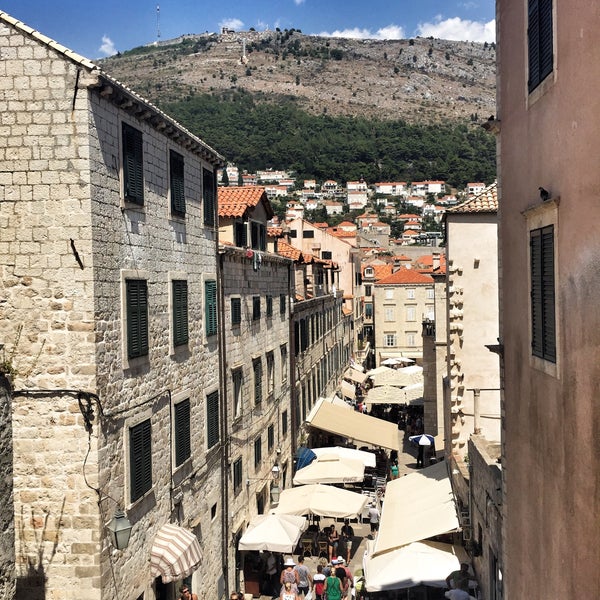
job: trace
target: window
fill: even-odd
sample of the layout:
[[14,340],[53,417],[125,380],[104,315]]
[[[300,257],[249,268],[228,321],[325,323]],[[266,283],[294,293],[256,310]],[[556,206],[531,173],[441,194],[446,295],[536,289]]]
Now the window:
[[242,248],[247,246],[247,223],[243,222],[236,222],[234,225],[234,240],[235,246]]
[[266,353],[267,375],[267,393],[272,394],[274,390],[274,356],[273,352]]
[[266,227],[264,224],[256,222],[251,222],[251,245],[253,249],[265,251],[266,249]]
[[242,459],[240,456],[233,464],[233,486],[234,492],[237,492],[241,489],[243,473],[242,468]]
[[216,281],[211,280],[205,282],[205,317],[206,323],[205,327],[206,331],[206,337],[216,335],[217,331],[217,296]]
[[266,316],[268,317],[272,317],[273,315],[273,296],[267,294],[266,299]]
[[260,296],[253,296],[252,301],[253,299],[253,320],[259,320],[261,315],[261,311]]
[[185,216],[186,208],[185,204],[184,183],[184,159],[182,155],[170,149],[169,157],[170,169],[170,188],[171,210],[172,214],[178,216]]
[[241,300],[238,296],[234,298],[231,298],[231,319],[232,325],[239,325],[241,322]]
[[254,395],[255,405],[260,405],[262,401],[262,363],[260,359],[253,360],[254,384]]
[[173,325],[173,344],[176,346],[187,344],[189,336],[188,331],[188,285],[186,280],[172,280]]
[[530,231],[530,263],[531,285],[531,343],[533,355],[551,362],[556,362],[555,295],[554,262],[554,225],[544,227]]
[[365,296],[372,296],[372,286],[370,285],[365,285]]
[[325,260],[332,260],[332,252],[330,251],[321,251],[321,258]]
[[297,238],[297,230],[290,230],[289,233],[290,238]]
[[287,296],[284,294],[280,294],[280,315],[285,315],[286,313]]
[[406,335],[406,345],[410,347],[412,347],[416,346],[416,336],[417,336],[416,332],[407,332]]
[[528,91],[532,92],[553,70],[553,35],[552,0],[528,0],[528,58],[529,68]]
[[429,320],[435,320],[435,310],[434,305],[426,305],[425,309],[426,317]]
[[394,295],[394,291],[393,288],[386,288],[385,291],[385,299],[393,299]]
[[149,350],[148,321],[148,299],[147,282],[144,280],[139,280],[127,279],[126,284],[127,335],[128,358],[133,358],[147,355]]
[[413,288],[407,288],[406,292],[407,294],[407,298],[410,299],[414,299],[415,297],[415,289]]
[[255,469],[258,469],[262,461],[262,440],[260,435],[254,442],[254,465]]
[[286,410],[282,412],[282,434],[284,437],[287,433],[288,429],[288,411]]
[[406,321],[416,321],[416,307],[412,306],[408,306],[407,308],[406,306]]
[[268,451],[271,452],[274,446],[274,426],[272,423],[268,428]]
[[134,128],[123,122],[122,127],[123,161],[124,193],[124,197],[126,201],[141,205],[144,204],[143,158],[143,139],[141,131]]
[[204,224],[208,226],[214,226],[215,224],[216,203],[215,198],[216,194],[215,187],[215,177],[213,172],[203,168],[203,202]]
[[206,397],[207,417],[207,448],[211,448],[217,444],[219,440],[219,395],[218,390],[210,394]]
[[394,322],[395,320],[395,307],[393,306],[385,306],[384,309],[384,320],[390,322]]
[[151,433],[151,423],[149,419],[137,425],[130,428],[129,433],[130,457],[130,501],[134,502],[140,498],[152,488],[152,456]]
[[396,346],[396,334],[392,333],[385,333],[384,336],[384,346],[388,347],[392,347]]
[[309,345],[309,335],[307,319],[304,318],[300,320],[300,349],[303,353],[308,347]]
[[426,298],[429,299],[435,299],[435,292],[434,288],[427,288],[426,293]]
[[174,405],[174,422],[175,454],[175,465],[178,467],[191,456],[191,441],[190,414],[190,400],[187,399]]
[[314,231],[312,230],[304,230],[303,233],[303,238],[306,239],[310,239],[314,238]]
[[288,369],[287,346],[285,344],[280,347],[281,369],[281,378],[282,382],[287,381]]
[[242,370],[240,369],[232,372],[233,388],[233,415],[234,419],[240,417],[242,413],[242,391],[243,377]]
[[366,267],[364,270],[364,276],[367,277],[374,277],[374,269],[371,267]]
[[373,304],[371,303],[365,303],[365,317],[370,319],[373,318]]

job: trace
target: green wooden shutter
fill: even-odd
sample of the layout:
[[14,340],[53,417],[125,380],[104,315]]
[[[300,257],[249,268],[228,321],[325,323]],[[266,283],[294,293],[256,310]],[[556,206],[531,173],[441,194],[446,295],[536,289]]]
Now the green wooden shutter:
[[171,204],[171,212],[175,215],[180,216],[184,216],[186,211],[184,187],[184,157],[171,149],[170,154],[170,182]]
[[191,456],[191,415],[190,400],[187,399],[183,401],[175,404],[175,417],[174,421],[175,435],[175,459],[176,467],[180,465]]
[[531,338],[532,354],[554,363],[556,358],[555,303],[554,256],[554,236],[553,225],[531,231],[530,238],[530,265],[531,287]]
[[172,284],[173,302],[173,342],[175,346],[186,344],[189,339],[188,316],[188,288],[187,281],[183,280],[173,280]]
[[126,280],[126,287],[127,329],[127,339],[128,357],[133,358],[147,355],[149,347],[148,336],[148,313],[147,282],[144,280]]
[[552,0],[528,0],[528,60],[529,70],[528,87],[529,93],[538,86],[553,69],[553,45]]
[[215,199],[216,195],[215,184],[215,177],[213,172],[203,168],[203,200],[204,224],[208,226],[214,226],[215,222],[216,204]]
[[259,320],[260,318],[260,297],[258,296],[253,296],[253,320]]
[[207,448],[211,448],[218,443],[219,439],[219,395],[217,390],[207,396],[206,400],[207,416],[206,427],[207,425]]
[[217,290],[216,285],[216,281],[205,281],[205,317],[206,323],[205,327],[207,336],[217,335],[217,301],[216,294]]
[[241,298],[231,298],[231,315],[232,325],[237,325],[241,323]]
[[131,428],[130,429],[130,501],[134,502],[152,488],[152,456],[151,433],[151,423],[149,419]]
[[124,195],[126,200],[137,204],[144,205],[143,159],[143,138],[141,132],[125,123],[122,123],[123,152]]
[[259,437],[255,440],[254,447],[254,463],[255,469],[259,467],[262,461],[262,441],[261,437]]
[[262,363],[260,359],[254,361],[254,387],[255,405],[259,405],[262,401]]

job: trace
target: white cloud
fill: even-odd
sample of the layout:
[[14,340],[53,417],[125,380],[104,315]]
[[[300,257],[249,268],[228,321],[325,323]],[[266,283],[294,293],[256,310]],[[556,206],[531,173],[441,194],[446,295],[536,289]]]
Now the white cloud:
[[294,0],[294,2],[296,5],[300,5],[304,3],[306,1],[304,0]]
[[237,30],[241,30],[245,24],[240,19],[234,18],[227,18],[219,21],[219,27],[222,28],[224,27],[230,29]]
[[488,42],[495,42],[496,36],[495,19],[486,23],[467,20],[456,17],[443,20],[439,14],[433,23],[420,23],[417,28],[415,35],[423,37],[431,37],[442,39],[461,41]]
[[353,29],[336,30],[332,32],[323,32],[316,34],[325,37],[336,37],[358,39],[402,39],[405,37],[403,28],[394,24],[390,24],[374,32],[368,29],[352,28]]
[[105,56],[112,56],[118,53],[112,40],[108,36],[104,35],[102,38],[102,44],[98,50]]

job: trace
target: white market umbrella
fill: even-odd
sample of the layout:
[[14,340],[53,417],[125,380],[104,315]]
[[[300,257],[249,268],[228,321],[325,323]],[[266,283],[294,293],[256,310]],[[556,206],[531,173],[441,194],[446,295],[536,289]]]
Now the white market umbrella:
[[356,449],[339,446],[334,447],[311,448],[312,452],[318,456],[316,457],[326,454],[334,454],[344,458],[348,458],[362,461],[366,467],[376,467],[376,457],[374,453]]
[[353,483],[363,481],[364,477],[365,464],[360,460],[341,457],[335,454],[322,454],[307,466],[302,468],[297,471],[293,479],[293,484],[298,485],[318,483]]
[[372,376],[373,386],[392,385],[402,387],[417,383],[423,382],[423,368],[417,365],[411,365],[411,366],[395,369],[389,369],[389,372],[386,372]]
[[390,373],[394,371],[393,369],[387,366],[381,366],[370,370],[366,373],[368,377],[374,377],[378,375],[389,373]]
[[368,391],[365,400],[369,404],[400,404],[406,402],[403,390],[397,387],[390,385],[382,385],[384,386],[375,387]]
[[328,485],[312,484],[286,489],[281,492],[278,507],[273,511],[277,514],[314,515],[336,518],[352,518],[361,513],[369,500],[368,496]]
[[252,519],[248,527],[240,539],[238,546],[238,550],[267,550],[282,553],[292,553],[296,547],[306,525],[306,519],[300,516],[285,514],[267,514],[265,515],[258,515]]
[[381,361],[380,365],[389,366],[395,366],[403,364],[405,365],[414,363],[414,359],[406,357],[391,357]]

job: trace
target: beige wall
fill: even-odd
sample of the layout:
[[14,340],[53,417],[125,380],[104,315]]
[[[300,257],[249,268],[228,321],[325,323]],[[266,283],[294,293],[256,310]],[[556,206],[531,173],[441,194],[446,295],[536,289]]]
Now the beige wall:
[[[527,94],[526,6],[516,1],[498,2],[501,150],[500,192],[502,287],[502,340],[504,345],[505,479],[505,598],[534,600],[555,597],[595,598],[600,588],[600,503],[598,494],[600,405],[598,401],[600,326],[600,272],[598,268],[600,207],[597,150],[599,133],[597,110],[600,58],[598,7],[595,3],[554,1],[554,70],[532,94]],[[546,222],[554,223],[557,362],[536,359],[531,353],[528,250],[529,230]],[[548,189],[555,202],[541,203],[538,186]]]
[[[44,45],[3,24],[0,28],[0,44],[5,72],[3,89],[10,90],[12,101],[3,107],[5,149],[2,155],[2,286],[6,301],[0,323],[0,338],[9,348],[16,345],[15,364],[19,372],[13,406],[15,511],[17,538],[17,587],[26,596],[45,590],[46,598],[154,597],[148,559],[154,534],[163,523],[174,521],[195,531],[204,550],[204,562],[194,576],[194,587],[216,597],[221,561],[221,531],[220,464],[214,451],[206,453],[205,394],[218,388],[218,358],[216,338],[204,336],[203,287],[205,278],[216,276],[216,235],[203,227],[201,209],[201,166],[213,168],[151,127],[85,87],[91,80],[84,71],[78,79],[78,65]],[[131,275],[148,280],[150,353],[147,359],[126,360],[123,305],[124,278]],[[120,172],[120,129],[124,120],[143,132],[145,205],[134,209],[122,203]],[[128,428],[146,418],[152,419],[153,488],[133,505],[128,500]],[[192,406],[192,457],[178,470],[172,468],[171,402],[189,396]],[[190,342],[174,351],[171,344],[170,279],[188,279]],[[168,148],[175,148],[185,156],[187,213],[184,221],[169,218],[168,177]],[[125,551],[112,551],[103,525],[111,518],[118,502],[134,525],[130,544]],[[97,394],[98,402],[92,399],[93,429],[88,437],[77,397],[80,390]],[[184,498],[178,506],[171,495],[171,488]]]

